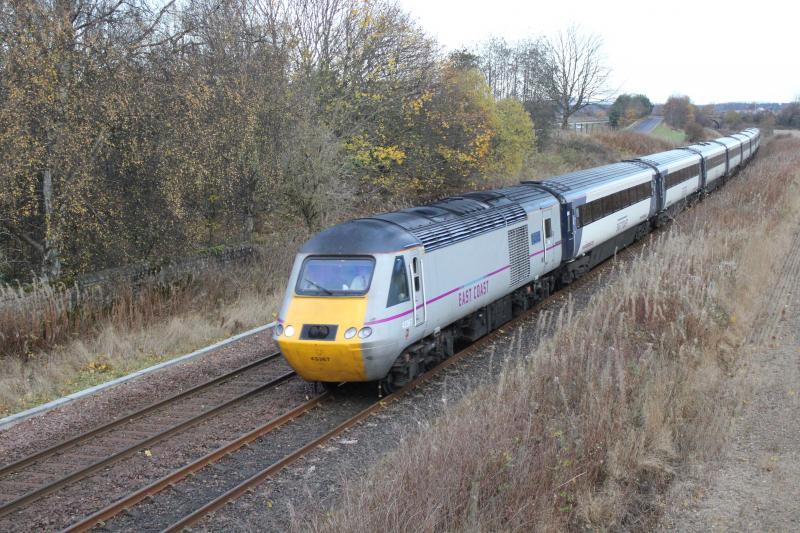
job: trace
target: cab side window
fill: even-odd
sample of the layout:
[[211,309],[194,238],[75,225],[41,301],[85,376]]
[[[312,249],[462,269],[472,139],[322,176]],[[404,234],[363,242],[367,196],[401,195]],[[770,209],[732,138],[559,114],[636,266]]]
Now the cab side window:
[[391,307],[400,303],[409,301],[409,288],[405,262],[403,256],[397,256],[394,262],[389,290],[389,294],[387,303],[387,307]]

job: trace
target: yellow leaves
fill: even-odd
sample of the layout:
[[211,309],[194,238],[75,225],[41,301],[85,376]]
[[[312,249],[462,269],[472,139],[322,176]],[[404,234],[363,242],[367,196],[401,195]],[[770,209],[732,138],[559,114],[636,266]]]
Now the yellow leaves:
[[406,115],[408,119],[410,115],[419,115],[427,104],[434,98],[434,91],[429,89],[423,92],[418,96],[409,100],[404,101],[403,106]]
[[390,146],[381,146],[375,147],[372,151],[372,156],[375,161],[380,164],[383,165],[393,164],[402,165],[406,157],[405,152],[395,145]]
[[511,99],[506,99],[498,102],[496,106],[496,113],[498,121],[498,128],[495,136],[492,140],[492,155],[491,170],[502,176],[513,176],[519,173],[526,159],[535,150],[535,136],[533,123],[529,115],[518,101]]
[[93,361],[84,367],[84,371],[85,371],[91,374],[100,373],[105,373],[111,371],[112,369],[111,365],[105,362],[97,360],[98,361]]
[[388,171],[389,167],[402,165],[406,158],[406,152],[397,145],[380,146],[382,145],[374,145],[363,135],[358,135],[353,137],[348,141],[344,143],[345,149],[350,152],[353,162],[362,167],[365,167],[384,172]]
[[151,450],[149,449],[145,449],[144,452],[143,452],[146,457],[151,458],[152,458],[153,455]]

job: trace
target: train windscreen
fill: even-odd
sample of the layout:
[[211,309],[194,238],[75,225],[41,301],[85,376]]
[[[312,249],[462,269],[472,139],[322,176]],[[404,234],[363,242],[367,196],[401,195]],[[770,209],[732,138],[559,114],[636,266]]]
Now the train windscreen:
[[371,281],[374,268],[374,259],[361,257],[353,258],[309,257],[304,261],[296,287],[296,293],[300,295],[315,296],[350,296],[363,295],[368,291]]

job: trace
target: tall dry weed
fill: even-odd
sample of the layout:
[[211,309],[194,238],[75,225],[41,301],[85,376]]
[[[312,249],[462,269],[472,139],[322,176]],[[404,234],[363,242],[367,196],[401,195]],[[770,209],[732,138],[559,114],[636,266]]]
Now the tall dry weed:
[[686,459],[715,453],[723,441],[738,400],[735,373],[744,337],[755,322],[765,285],[780,262],[799,220],[800,142],[780,139],[766,146],[758,160],[721,191],[676,220],[670,231],[652,239],[636,261],[620,265],[621,275],[594,296],[586,309],[577,313],[568,305],[556,318],[555,334],[502,372],[497,383],[478,388],[458,404],[445,409],[429,429],[411,437],[361,479],[350,481],[332,512],[295,523],[296,528],[322,531],[559,531],[571,529],[646,529],[657,514],[652,504]]
[[263,253],[244,263],[222,265],[193,273],[176,282],[165,284],[154,281],[136,286],[125,284],[111,289],[104,294],[97,292],[71,292],[45,285],[28,288],[1,289],[0,324],[0,415],[19,410],[181,353],[185,353],[248,328],[270,322],[278,306],[286,274],[294,255],[295,246],[293,242],[282,251],[278,249]]
[[621,131],[605,131],[592,134],[596,139],[602,143],[617,150],[625,157],[640,156],[646,154],[650,154],[669,150],[675,147],[671,142],[648,135],[629,131],[619,130]]

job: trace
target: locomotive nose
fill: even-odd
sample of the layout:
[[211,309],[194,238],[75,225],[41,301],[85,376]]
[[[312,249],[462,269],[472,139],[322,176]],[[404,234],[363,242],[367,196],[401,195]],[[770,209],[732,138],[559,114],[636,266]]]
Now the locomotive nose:
[[[291,366],[300,376],[309,381],[367,381],[362,348],[363,338],[350,330],[362,331],[367,307],[367,296],[339,298],[309,297],[296,296],[292,300],[282,321],[284,328],[282,334],[275,337],[282,353]],[[288,335],[287,331],[291,325],[293,335]]]

